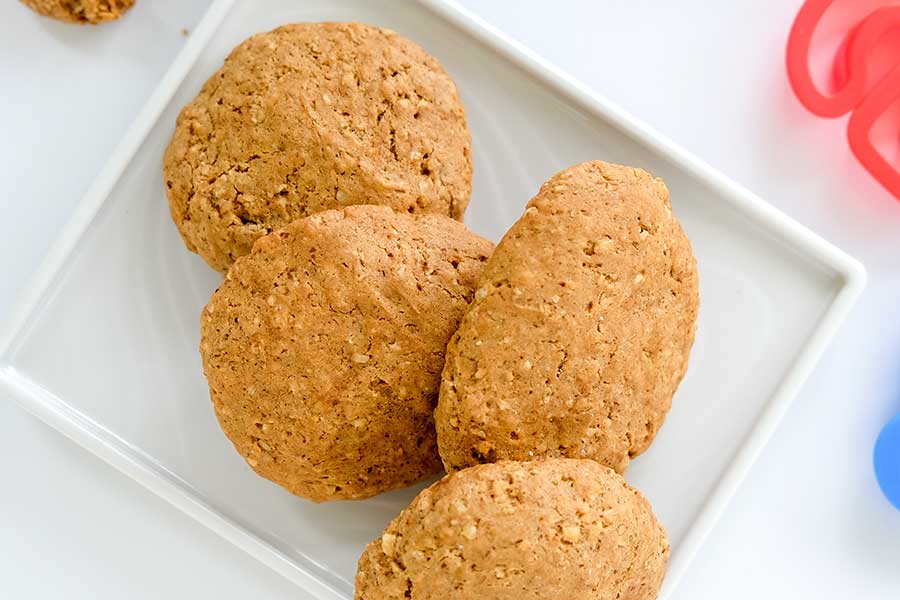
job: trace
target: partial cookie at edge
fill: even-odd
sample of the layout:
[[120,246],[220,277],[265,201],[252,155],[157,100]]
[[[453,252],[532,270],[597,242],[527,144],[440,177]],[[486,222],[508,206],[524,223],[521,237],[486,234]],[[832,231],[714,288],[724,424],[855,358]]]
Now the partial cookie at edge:
[[356,579],[355,600],[430,600],[440,598],[492,600],[539,600],[561,598],[608,600],[655,600],[668,563],[669,546],[665,531],[657,521],[647,500],[613,471],[590,460],[552,459],[522,463],[509,461],[477,466],[449,475],[420,494],[388,526],[382,536],[368,545],[360,559]]
[[118,19],[134,5],[135,0],[76,0],[72,1],[58,0],[21,0],[25,5],[41,15],[64,21],[81,24],[97,24]]

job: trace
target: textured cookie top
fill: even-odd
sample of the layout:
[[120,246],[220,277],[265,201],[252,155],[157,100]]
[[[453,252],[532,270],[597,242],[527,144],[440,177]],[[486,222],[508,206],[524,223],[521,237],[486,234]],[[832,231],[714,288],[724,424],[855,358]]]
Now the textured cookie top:
[[590,460],[554,459],[521,463],[506,461],[473,467],[448,476],[424,491],[388,526],[382,537],[369,544],[360,560],[356,581],[356,600],[432,599],[515,600],[578,599],[611,600],[650,600],[656,598],[666,568],[669,548],[666,534],[653,515],[648,501],[613,471]]
[[236,261],[204,310],[201,321],[201,353],[216,414],[225,433],[255,471],[299,495],[318,501],[334,498],[360,498],[413,483],[440,470],[432,416],[436,401],[445,347],[474,293],[474,287],[492,245],[447,216],[398,214],[383,206],[358,206],[318,213],[257,241],[251,254]]
[[39,14],[61,20],[83,24],[96,24],[117,19],[133,6],[135,0],[21,0],[25,4]]
[[686,370],[695,329],[699,300],[697,271],[690,243],[673,215],[664,183],[641,170],[599,162],[586,162],[565,170],[547,181],[497,247],[486,266],[476,298],[449,345],[436,420],[441,456],[448,470],[504,458],[522,460],[545,456],[592,458],[622,473],[630,459],[647,448],[663,421],[673,395]]
[[296,219],[322,210],[356,204],[384,204],[398,211],[438,213],[461,220],[471,191],[470,136],[454,83],[434,58],[414,43],[390,31],[357,23],[311,23],[286,26],[253,36],[234,49],[221,68],[179,116],[174,136],[164,158],[164,173],[172,216],[189,248],[203,256],[212,267],[223,271],[239,256],[247,253],[255,239]]

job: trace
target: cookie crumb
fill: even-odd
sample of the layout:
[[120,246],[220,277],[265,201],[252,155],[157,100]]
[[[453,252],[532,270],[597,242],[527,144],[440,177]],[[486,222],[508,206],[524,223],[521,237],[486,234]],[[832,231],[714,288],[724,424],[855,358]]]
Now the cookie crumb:
[[387,532],[382,535],[381,540],[381,546],[382,550],[386,555],[391,556],[394,552],[396,540],[396,535]]
[[577,543],[581,538],[581,529],[576,525],[564,525],[562,528],[562,536],[564,541],[571,543]]

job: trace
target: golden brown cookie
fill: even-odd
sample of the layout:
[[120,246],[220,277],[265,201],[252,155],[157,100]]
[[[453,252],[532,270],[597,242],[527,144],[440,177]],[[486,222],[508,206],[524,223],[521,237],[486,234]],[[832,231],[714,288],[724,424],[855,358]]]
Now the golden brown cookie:
[[258,240],[250,254],[236,261],[201,315],[201,353],[215,411],[223,430],[256,472],[296,494],[317,501],[371,496],[383,491],[412,484],[441,470],[432,423],[445,347],[473,295],[475,283],[493,246],[447,216],[399,214],[384,206],[358,206],[318,213]]
[[540,457],[592,458],[622,473],[631,458],[646,450],[663,421],[677,387],[685,373],[694,336],[699,301],[698,278],[690,243],[673,214],[665,184],[642,170],[595,161],[583,163],[560,172],[545,183],[524,214],[502,239],[486,266],[475,299],[448,347],[439,403],[435,416],[440,452],[447,471],[501,459],[528,460]]
[[135,0],[20,0],[27,6],[42,15],[65,21],[83,24],[95,24],[118,19],[133,6]]
[[238,257],[247,253],[256,239],[299,218],[326,209],[358,204],[384,204],[398,211],[437,213],[461,220],[471,192],[470,136],[455,84],[434,58],[417,45],[391,31],[357,23],[306,23],[286,26],[251,37],[234,49],[220,70],[209,79],[196,98],[182,110],[164,160],[164,173],[171,213],[188,248],[200,254],[214,268],[223,271]]
[[368,545],[358,564],[355,600],[546,600],[550,599],[655,600],[667,566],[669,548],[666,533],[654,516],[648,501],[613,471],[591,460],[551,459],[524,463],[507,461],[473,467],[448,476],[420,493],[406,509],[390,523],[382,536]]

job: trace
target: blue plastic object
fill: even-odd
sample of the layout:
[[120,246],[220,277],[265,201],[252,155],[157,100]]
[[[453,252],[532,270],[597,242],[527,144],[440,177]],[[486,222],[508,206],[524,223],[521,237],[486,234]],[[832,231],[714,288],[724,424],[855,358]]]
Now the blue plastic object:
[[890,503],[900,510],[900,415],[897,415],[884,426],[876,442],[874,452],[874,468],[879,485]]

